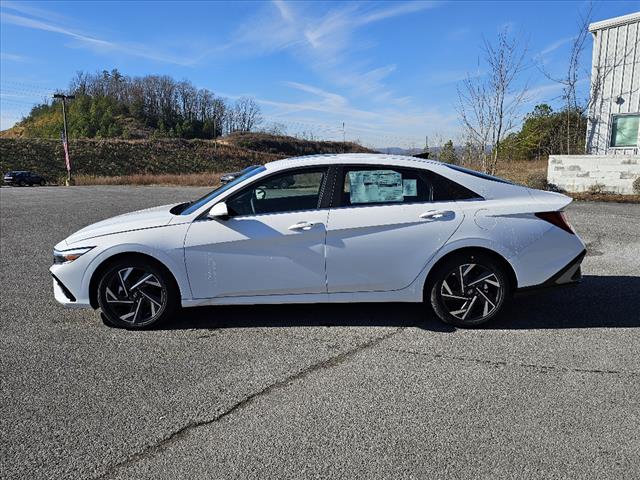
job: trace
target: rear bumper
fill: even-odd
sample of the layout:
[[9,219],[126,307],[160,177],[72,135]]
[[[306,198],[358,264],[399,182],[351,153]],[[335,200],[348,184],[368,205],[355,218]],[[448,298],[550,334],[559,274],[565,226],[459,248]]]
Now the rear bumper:
[[579,284],[582,278],[581,269],[581,264],[586,254],[586,248],[584,250],[560,270],[545,281],[539,284],[517,289],[515,293],[517,294],[521,294],[560,287],[573,286]]

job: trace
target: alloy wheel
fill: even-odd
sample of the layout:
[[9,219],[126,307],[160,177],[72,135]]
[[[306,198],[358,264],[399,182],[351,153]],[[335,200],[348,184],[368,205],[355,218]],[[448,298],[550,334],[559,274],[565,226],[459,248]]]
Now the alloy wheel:
[[465,263],[450,271],[441,284],[439,293],[445,308],[450,315],[461,321],[468,322],[478,322],[490,316],[500,305],[504,297],[505,287],[500,281],[496,272],[486,266],[475,263]]
[[139,267],[124,267],[114,271],[105,283],[104,300],[111,314],[126,324],[139,327],[152,323],[160,316],[166,307],[168,299],[166,287],[156,275]]

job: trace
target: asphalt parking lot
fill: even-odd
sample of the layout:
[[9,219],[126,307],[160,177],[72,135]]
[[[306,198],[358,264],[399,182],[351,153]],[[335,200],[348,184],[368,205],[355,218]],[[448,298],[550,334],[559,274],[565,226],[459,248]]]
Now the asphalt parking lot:
[[477,330],[457,330],[436,322],[420,305],[387,304],[220,307],[185,310],[174,323],[159,331],[132,332],[106,327],[96,312],[64,309],[54,301],[48,270],[53,244],[84,225],[120,213],[199,196],[204,189],[149,187],[0,188],[0,348],[0,478],[105,478],[168,479],[181,478],[640,478],[640,205],[576,203],[569,210],[569,218],[588,245],[583,284],[576,288],[516,299],[501,320]]

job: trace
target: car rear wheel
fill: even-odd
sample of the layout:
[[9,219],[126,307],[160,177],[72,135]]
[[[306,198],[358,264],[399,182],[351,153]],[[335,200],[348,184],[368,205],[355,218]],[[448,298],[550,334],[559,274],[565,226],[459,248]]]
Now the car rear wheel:
[[429,296],[432,307],[437,316],[446,323],[461,327],[474,327],[485,323],[499,315],[508,297],[511,287],[509,278],[503,266],[491,256],[479,253],[452,257],[443,263],[434,274],[430,287]]
[[141,259],[131,258],[125,258],[110,266],[101,276],[98,286],[98,303],[107,323],[113,326],[131,329],[142,329],[156,326],[171,317],[175,311],[179,302],[178,289],[169,273],[162,269]]
[[44,186],[46,185],[46,181],[44,179],[40,181],[39,184],[40,186]]

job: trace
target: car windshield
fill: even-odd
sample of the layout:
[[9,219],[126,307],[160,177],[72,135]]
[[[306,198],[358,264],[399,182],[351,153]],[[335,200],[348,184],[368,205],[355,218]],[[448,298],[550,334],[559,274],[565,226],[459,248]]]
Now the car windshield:
[[228,183],[225,184],[208,193],[199,199],[187,204],[185,209],[180,212],[180,215],[189,215],[221,194],[247,179],[266,170],[265,166],[260,166],[252,169]]

